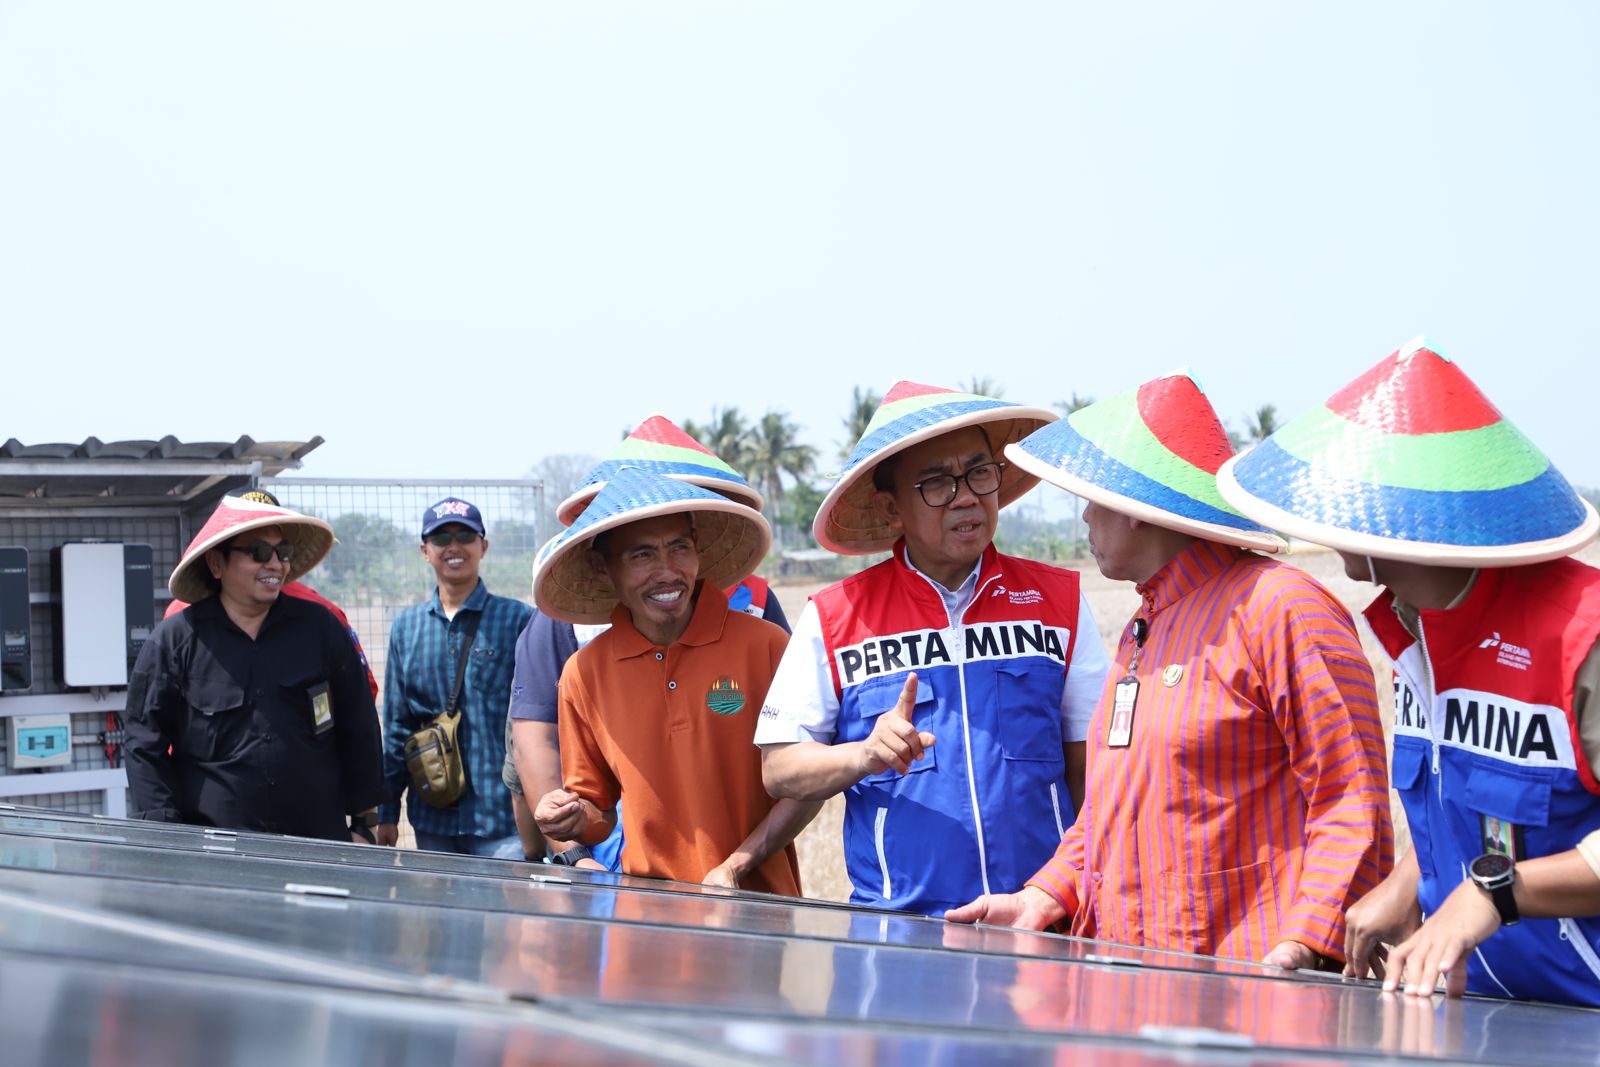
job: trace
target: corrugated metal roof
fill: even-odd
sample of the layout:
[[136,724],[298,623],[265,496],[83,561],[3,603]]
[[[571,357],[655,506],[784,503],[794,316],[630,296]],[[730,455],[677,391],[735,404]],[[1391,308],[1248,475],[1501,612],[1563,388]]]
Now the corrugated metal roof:
[[92,436],[81,442],[25,444],[11,438],[0,446],[0,506],[46,506],[70,504],[182,504],[252,480],[299,468],[303,457],[324,442],[320,435],[308,441],[258,441],[245,435],[232,442],[184,442],[170,435],[157,440],[124,440],[105,442]]

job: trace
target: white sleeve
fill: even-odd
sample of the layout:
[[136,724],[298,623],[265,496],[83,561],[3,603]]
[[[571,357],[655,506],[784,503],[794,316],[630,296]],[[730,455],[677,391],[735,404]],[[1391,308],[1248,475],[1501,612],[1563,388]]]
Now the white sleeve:
[[1064,740],[1068,742],[1084,741],[1088,736],[1092,715],[1101,698],[1110,665],[1110,661],[1101,639],[1098,626],[1086,597],[1080,592],[1077,632],[1063,690],[1061,708]]
[[835,737],[839,706],[818,615],[813,604],[808,601],[801,614],[771,683],[756,728],[754,740],[757,745],[779,744],[810,740],[830,745]]

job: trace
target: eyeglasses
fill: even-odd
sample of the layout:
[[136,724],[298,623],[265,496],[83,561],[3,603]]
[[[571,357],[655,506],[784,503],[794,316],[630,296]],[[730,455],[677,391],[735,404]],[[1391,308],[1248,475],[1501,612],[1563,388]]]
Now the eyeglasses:
[[474,544],[481,535],[471,530],[463,529],[452,532],[448,531],[436,532],[427,536],[425,540],[436,547],[445,548],[453,542],[464,545]]
[[960,475],[938,475],[913,484],[926,505],[935,508],[949,507],[958,494],[960,483],[964,482],[976,496],[986,496],[997,492],[1001,486],[1003,470],[1007,466],[1001,460],[976,465]]
[[259,542],[249,545],[226,545],[226,551],[248,554],[255,563],[264,564],[275,555],[281,562],[288,562],[294,554],[295,546],[287,542],[274,543]]

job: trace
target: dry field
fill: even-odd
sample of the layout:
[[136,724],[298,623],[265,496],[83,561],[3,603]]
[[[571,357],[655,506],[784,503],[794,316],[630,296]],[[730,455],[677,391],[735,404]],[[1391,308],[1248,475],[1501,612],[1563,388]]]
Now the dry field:
[[[840,902],[848,899],[850,887],[843,868],[841,835],[843,802],[837,797],[830,801],[797,843],[806,895]],[[1119,634],[1137,606],[1138,598],[1131,583],[1107,581],[1095,569],[1092,561],[1083,561],[1076,565],[1083,577],[1084,588],[1107,649],[1114,648]],[[1340,561],[1334,553],[1313,547],[1298,548],[1288,559],[1320,580],[1356,614],[1376,595],[1372,586],[1345,578]],[[1367,652],[1373,663],[1387,735],[1392,719],[1392,683],[1388,667],[1369,642]],[[808,596],[819,588],[820,584],[775,586],[788,618],[796,620]],[[1600,566],[1600,546],[1590,546],[1578,558]],[[1394,808],[1398,841],[1405,841],[1404,818],[1396,801]]]

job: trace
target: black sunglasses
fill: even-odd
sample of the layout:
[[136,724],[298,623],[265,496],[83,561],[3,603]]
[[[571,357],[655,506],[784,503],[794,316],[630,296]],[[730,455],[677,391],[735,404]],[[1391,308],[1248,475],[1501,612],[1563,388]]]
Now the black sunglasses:
[[436,547],[447,547],[453,542],[464,545],[472,544],[478,540],[480,536],[477,532],[471,530],[463,529],[452,532],[448,531],[435,532],[424,539]]
[[264,564],[275,555],[281,562],[288,562],[294,554],[295,545],[287,542],[274,543],[259,542],[249,545],[226,545],[226,551],[248,554],[255,563]]

